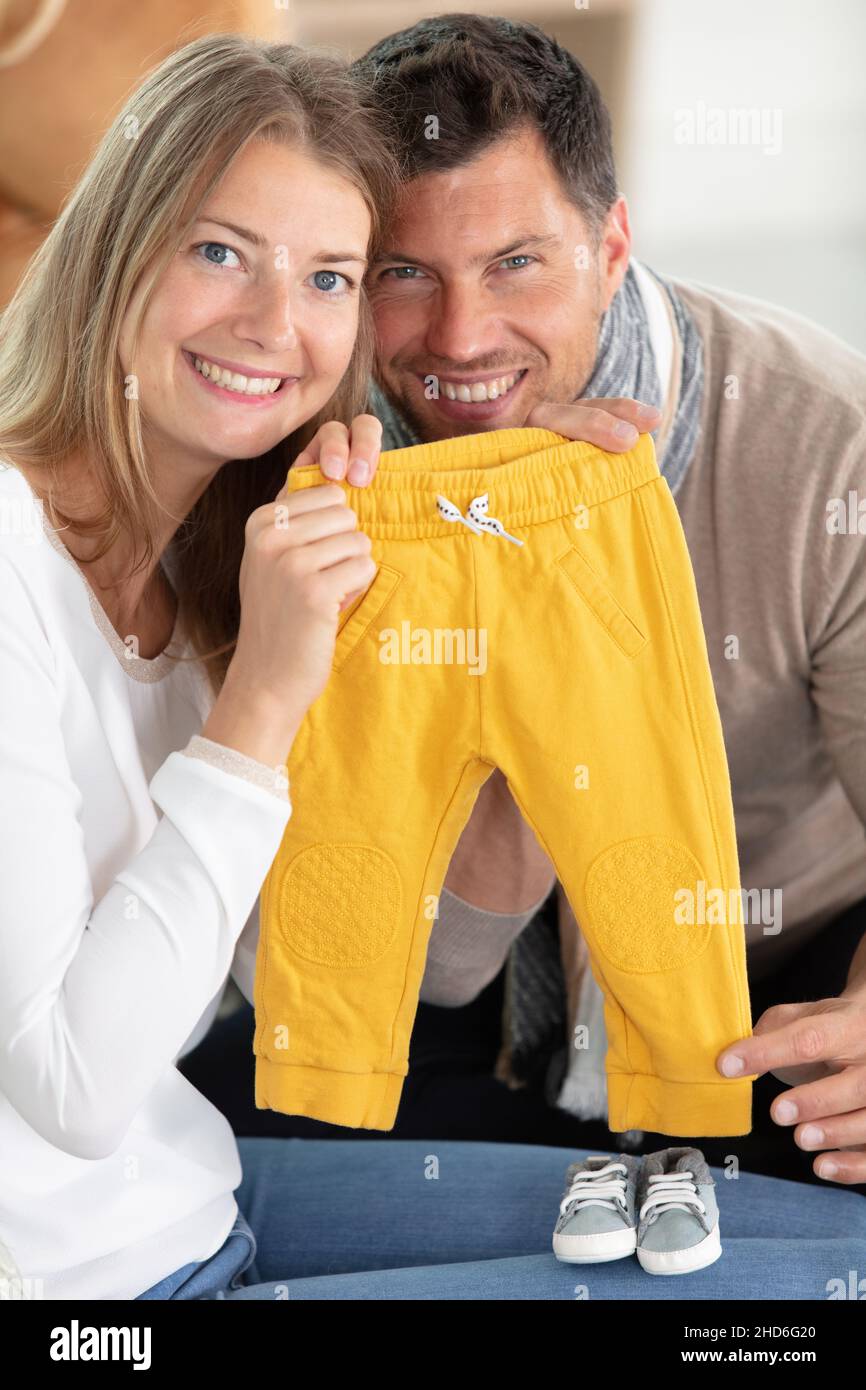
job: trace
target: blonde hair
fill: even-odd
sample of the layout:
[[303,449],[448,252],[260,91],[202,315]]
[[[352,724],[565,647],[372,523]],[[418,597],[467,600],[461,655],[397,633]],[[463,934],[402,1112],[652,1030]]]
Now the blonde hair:
[[[83,447],[107,504],[101,515],[74,524],[82,534],[104,537],[91,559],[101,558],[121,534],[143,538],[143,556],[129,574],[153,561],[158,521],[165,513],[155,492],[143,445],[139,402],[126,396],[118,346],[126,308],[139,285],[145,288],[133,333],[134,342],[156,283],[231,163],[252,139],[287,141],[344,177],[360,192],[370,213],[374,248],[396,191],[397,173],[380,110],[343,61],[327,53],[231,34],[202,37],[174,53],[146,78],[115,118],[0,318],[0,451],[10,461],[46,472],[49,503],[59,526],[73,524],[50,500],[68,455]],[[175,589],[195,660],[202,660],[215,692],[222,683],[237,637],[240,615],[238,580],[247,516],[279,492],[293,459],[326,418],[348,422],[365,404],[374,343],[369,308],[362,296],[358,337],[348,369],[327,407],[264,456],[224,463],[177,531]]]

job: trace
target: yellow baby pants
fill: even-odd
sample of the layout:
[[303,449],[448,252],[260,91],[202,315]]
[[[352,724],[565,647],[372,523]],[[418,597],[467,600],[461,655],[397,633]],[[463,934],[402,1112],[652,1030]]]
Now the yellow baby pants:
[[[368,488],[343,485],[379,568],[371,584],[341,615],[330,682],[308,711],[287,761],[293,813],[261,892],[255,995],[255,1105],[345,1126],[387,1130],[395,1124],[438,893],[481,786],[496,767],[556,870],[587,943],[592,972],[605,998],[609,1126],[684,1136],[738,1135],[750,1132],[753,1078],[724,1079],[715,1066],[721,1050],[751,1033],[739,867],[727,763],[690,558],[676,507],[647,433],[626,453],[614,454],[535,428],[492,432],[384,453]],[[314,464],[290,471],[290,491],[327,482]]]

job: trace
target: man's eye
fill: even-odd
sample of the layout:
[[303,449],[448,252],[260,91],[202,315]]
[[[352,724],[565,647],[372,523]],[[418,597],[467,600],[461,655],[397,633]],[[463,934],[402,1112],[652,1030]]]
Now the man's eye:
[[423,273],[417,267],[411,266],[399,266],[389,268],[383,273],[386,275],[392,275],[398,279],[408,280],[421,277],[423,279]]
[[313,273],[310,278],[316,288],[331,296],[335,290],[345,291],[353,283],[345,276],[339,273],[328,270],[321,270]]
[[[216,266],[241,265],[237,253],[225,244],[215,242],[204,242],[196,246],[195,250],[200,253],[201,257],[209,263]],[[228,257],[234,257],[234,263],[228,262]]]
[[530,264],[532,259],[528,254],[519,254],[505,259],[499,264],[503,266],[511,265],[515,268],[523,268],[523,266],[514,266],[514,262],[522,262],[525,264]]

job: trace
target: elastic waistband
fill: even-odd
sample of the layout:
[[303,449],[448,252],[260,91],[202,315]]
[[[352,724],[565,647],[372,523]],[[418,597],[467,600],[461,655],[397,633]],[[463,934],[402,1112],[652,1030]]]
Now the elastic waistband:
[[[660,477],[652,435],[643,432],[632,449],[616,455],[543,429],[525,427],[478,434],[383,452],[372,482],[364,487],[341,483],[362,529],[372,537],[392,538],[431,537],[455,534],[456,526],[440,515],[436,501],[440,494],[463,513],[474,499],[486,493],[489,513],[509,530],[573,514],[579,506],[591,507]],[[290,469],[288,480],[289,492],[329,482],[316,464]]]

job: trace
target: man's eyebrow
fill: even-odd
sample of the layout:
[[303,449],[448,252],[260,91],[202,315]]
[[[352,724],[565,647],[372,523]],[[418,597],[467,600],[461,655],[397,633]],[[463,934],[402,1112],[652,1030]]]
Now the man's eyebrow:
[[375,257],[373,264],[378,265],[386,262],[417,266],[427,269],[431,268],[429,264],[418,258],[402,252],[398,249],[388,250],[383,249]]
[[496,251],[491,255],[483,255],[473,259],[472,264],[485,263],[490,260],[497,260],[510,256],[524,248],[542,249],[549,248],[559,245],[559,238],[553,235],[530,235],[520,236],[507,246]]
[[[553,235],[525,235],[517,238],[507,245],[491,253],[483,252],[472,258],[469,264],[473,266],[480,265],[512,255],[525,248],[539,249],[552,248],[559,245],[559,238]],[[385,250],[376,257],[375,264],[388,263],[396,263],[427,268],[431,268],[429,263],[398,250]]]
[[[224,227],[257,247],[266,247],[268,244],[266,239],[258,233],[218,217],[208,216],[198,220]],[[357,262],[364,265],[367,258],[356,250],[341,252],[319,252],[312,259],[329,264],[334,263]]]

